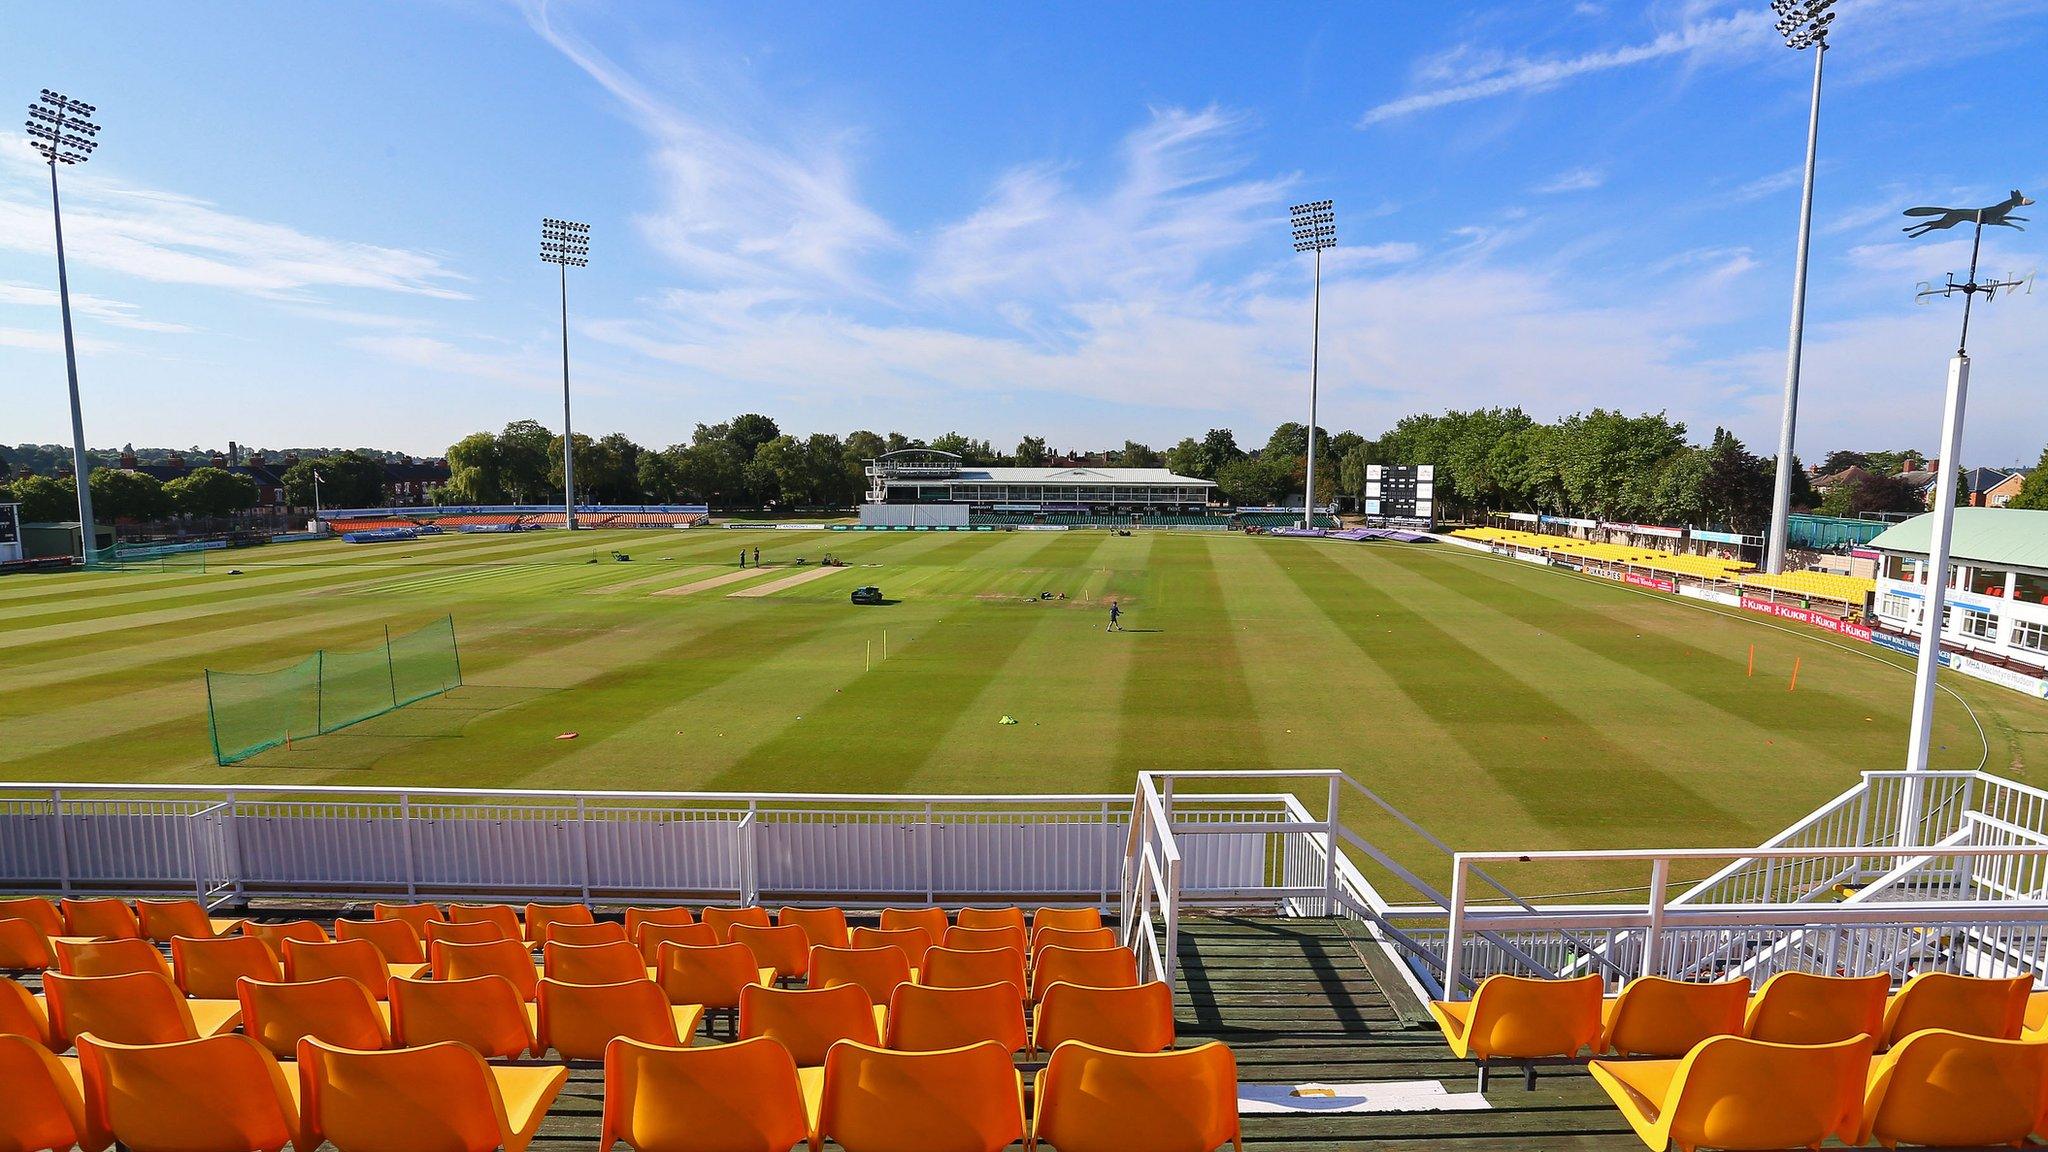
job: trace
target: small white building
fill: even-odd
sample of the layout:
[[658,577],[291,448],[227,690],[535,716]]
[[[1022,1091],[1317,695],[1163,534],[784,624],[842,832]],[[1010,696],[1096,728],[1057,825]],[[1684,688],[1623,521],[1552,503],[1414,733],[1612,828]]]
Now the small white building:
[[[1948,599],[1941,637],[1957,669],[2039,695],[2048,693],[2048,511],[1959,507],[1955,512]],[[1877,620],[1885,628],[1917,639],[1924,625],[1926,559],[1934,517],[1928,513],[1897,524],[1874,538],[1868,546],[1882,554],[1875,599]]]

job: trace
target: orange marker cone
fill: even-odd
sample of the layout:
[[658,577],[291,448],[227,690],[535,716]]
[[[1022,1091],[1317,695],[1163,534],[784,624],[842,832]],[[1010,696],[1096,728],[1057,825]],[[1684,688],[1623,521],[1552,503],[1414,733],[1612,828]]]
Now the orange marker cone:
[[1801,657],[1795,657],[1795,664],[1787,691],[1796,691],[1796,684],[1801,662]]
[[1748,666],[1748,675],[1753,677],[1754,673],[1755,645],[1752,643],[1749,647]]

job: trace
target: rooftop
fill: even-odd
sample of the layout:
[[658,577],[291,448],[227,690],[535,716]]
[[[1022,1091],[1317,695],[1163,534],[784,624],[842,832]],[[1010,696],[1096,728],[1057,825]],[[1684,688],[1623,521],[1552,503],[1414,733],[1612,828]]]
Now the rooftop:
[[[1965,507],[1955,509],[1951,554],[1955,561],[2002,567],[2027,568],[2048,571],[2048,511]],[[1881,551],[1926,556],[1934,517],[1931,513],[1911,518],[1886,530],[1872,540],[1869,546]]]

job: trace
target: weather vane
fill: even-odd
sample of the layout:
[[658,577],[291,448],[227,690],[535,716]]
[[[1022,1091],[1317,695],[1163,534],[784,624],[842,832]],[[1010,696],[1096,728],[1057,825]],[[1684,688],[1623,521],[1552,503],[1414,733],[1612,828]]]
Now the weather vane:
[[2008,227],[2022,231],[2021,223],[2029,218],[2011,215],[2015,209],[2036,203],[2015,188],[2007,200],[1976,209],[1923,206],[1906,209],[1904,215],[1911,217],[1928,217],[1903,229],[1908,236],[1917,238],[1933,231],[1946,230],[1962,223],[1974,223],[1973,245],[1968,278],[1963,283],[1955,281],[1953,273],[1947,274],[1945,284],[1938,286],[1924,280],[1917,285],[1916,298],[1920,303],[1933,296],[1951,297],[1960,292],[1966,299],[1958,350],[1958,356],[1967,356],[1967,337],[1972,304],[1976,294],[1983,294],[1987,301],[1994,299],[1999,291],[2023,290],[2031,295],[2033,275],[2003,280],[1977,280],[1983,228],[1987,225]]

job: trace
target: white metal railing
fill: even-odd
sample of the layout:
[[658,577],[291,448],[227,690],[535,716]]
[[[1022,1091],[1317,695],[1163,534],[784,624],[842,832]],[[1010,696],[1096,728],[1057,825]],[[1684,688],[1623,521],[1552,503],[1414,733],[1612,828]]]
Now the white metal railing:
[[[1456,854],[1442,945],[1445,990],[1457,998],[1481,975],[1499,972],[1550,975],[1597,970],[1613,985],[1642,974],[1692,977],[1746,974],[1759,979],[1783,969],[1859,974],[1927,969],[2012,973],[2048,979],[2048,901],[1986,894],[1969,880],[1978,874],[2040,876],[2048,844],[2018,844],[1756,849],[1690,849]],[[1677,903],[1667,897],[1673,864],[1729,858],[1756,862],[1876,860],[1879,875],[1907,868],[1923,880],[1910,899],[1827,902],[1793,901],[1746,904]],[[1481,863],[1645,863],[1649,865],[1648,897],[1642,904],[1487,907],[1469,902],[1473,871]],[[1396,910],[1426,923],[1433,909]],[[1514,942],[1523,955],[1512,955],[1500,941]],[[1427,941],[1426,927],[1412,934]]]
[[[994,899],[1108,906],[1120,893],[1132,798],[1112,795],[924,796],[235,786],[0,785],[0,890],[69,894],[193,892],[216,904],[261,897],[350,899],[380,897],[565,898],[656,903],[738,899],[867,906]],[[1187,856],[1187,866],[1209,890],[1257,892],[1268,882],[1263,827],[1286,827],[1298,810],[1288,796],[1228,794],[1183,803],[1179,820],[1241,834],[1208,836]]]

